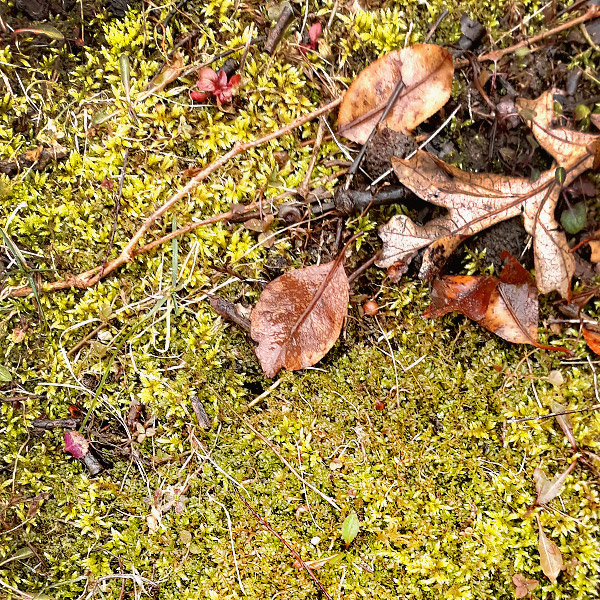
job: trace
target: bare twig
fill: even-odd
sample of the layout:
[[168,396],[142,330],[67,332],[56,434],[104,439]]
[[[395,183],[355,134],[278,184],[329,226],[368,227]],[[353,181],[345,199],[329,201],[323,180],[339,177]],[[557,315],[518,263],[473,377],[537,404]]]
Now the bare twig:
[[[490,52],[477,57],[477,61],[491,61],[496,62],[506,55],[514,53],[518,49],[533,45],[538,42],[583,23],[596,18],[600,15],[600,6],[592,5],[583,15],[544,32],[522,41],[507,48]],[[463,67],[469,64],[468,60],[455,61],[455,67]]]
[[115,235],[116,233],[120,211],[120,206],[123,189],[124,179],[126,171],[129,153],[129,148],[126,148],[119,184],[119,188],[114,207],[113,225],[112,227],[107,250],[102,266],[99,277],[102,278],[107,262],[113,247]]
[[267,39],[264,46],[264,51],[272,55],[274,51],[279,44],[282,37],[294,18],[294,14],[290,4],[286,3],[282,10],[274,27],[269,31]]
[[[124,265],[132,261],[136,256],[149,251],[167,241],[203,225],[225,220],[233,215],[233,211],[214,216],[197,223],[192,223],[155,241],[138,248],[140,241],[156,222],[176,204],[194,190],[203,181],[218,169],[237,156],[254,148],[287,134],[315,118],[327,113],[339,105],[341,101],[341,97],[330,102],[309,114],[300,116],[290,123],[275,131],[260,138],[244,143],[236,143],[231,150],[208,165],[190,180],[186,185],[173,195],[161,206],[148,216],[118,257],[108,262],[102,273],[102,278]],[[95,285],[100,281],[101,265],[82,273],[45,285],[43,291],[50,292],[74,288],[86,289]],[[20,297],[29,295],[33,291],[31,287],[21,287],[6,291],[4,297]]]
[[307,169],[304,179],[298,189],[298,193],[302,198],[306,199],[309,193],[310,182],[314,168],[316,164],[323,139],[325,128],[323,119],[326,117],[321,117],[319,121],[319,125],[316,137],[310,162]]
[[43,429],[48,430],[57,428],[58,429],[76,429],[79,425],[81,419],[69,418],[63,419],[34,419],[32,422],[32,428]]
[[590,407],[579,409],[570,410],[542,415],[536,416],[531,416],[507,420],[508,423],[515,423],[527,421],[535,421],[542,420],[559,416],[585,412],[590,411],[600,410],[600,404],[597,404]]
[[432,26],[429,31],[423,43],[427,43],[431,40],[437,29],[444,19],[449,15],[449,9],[444,9],[436,21]]

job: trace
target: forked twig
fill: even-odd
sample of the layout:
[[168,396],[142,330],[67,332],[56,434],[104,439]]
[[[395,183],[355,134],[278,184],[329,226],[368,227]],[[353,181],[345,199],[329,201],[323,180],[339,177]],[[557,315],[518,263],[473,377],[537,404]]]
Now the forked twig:
[[[85,289],[93,286],[103,278],[122,266],[134,260],[138,256],[151,250],[165,242],[200,226],[228,219],[233,215],[233,210],[206,219],[200,222],[188,224],[184,227],[142,247],[138,247],[141,240],[156,222],[176,204],[194,190],[202,182],[218,169],[237,156],[250,150],[289,133],[293,130],[318,117],[329,112],[341,103],[341,97],[330,102],[309,114],[300,116],[290,123],[275,131],[260,138],[244,143],[236,143],[231,150],[208,165],[197,174],[182,188],[170,197],[167,201],[148,216],[122,251],[120,255],[111,261],[107,262],[104,268],[100,265],[82,273],[68,277],[63,280],[44,285],[44,291],[49,292],[74,288]],[[33,292],[32,287],[22,287],[8,290],[4,297],[18,297],[27,296]]]

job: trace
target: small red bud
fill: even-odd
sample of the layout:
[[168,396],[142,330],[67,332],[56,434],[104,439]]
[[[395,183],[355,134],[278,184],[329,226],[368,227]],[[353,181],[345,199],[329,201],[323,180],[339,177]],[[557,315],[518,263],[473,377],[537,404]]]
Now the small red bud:
[[385,402],[384,402],[380,400],[376,400],[374,404],[375,409],[379,411],[380,411],[384,410],[385,406]]

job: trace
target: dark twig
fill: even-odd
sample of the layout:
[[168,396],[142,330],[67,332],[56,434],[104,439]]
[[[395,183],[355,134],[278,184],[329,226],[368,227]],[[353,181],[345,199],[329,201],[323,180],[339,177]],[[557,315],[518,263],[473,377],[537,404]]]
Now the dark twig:
[[350,285],[363,273],[372,265],[374,264],[379,257],[382,251],[378,251],[377,253],[361,265],[352,273],[350,275],[348,279]]
[[428,43],[431,39],[439,26],[449,13],[449,9],[444,9],[436,21],[432,26],[429,31],[423,43]]
[[280,14],[276,24],[271,29],[268,34],[264,47],[264,51],[270,54],[272,54],[280,42],[285,32],[294,18],[294,13],[289,3],[286,3]]
[[248,333],[250,332],[250,320],[237,312],[235,304],[224,298],[211,294],[207,294],[210,304],[215,311],[224,318],[236,324],[241,328]]
[[244,504],[252,513],[259,522],[282,542],[290,551],[315,583],[323,593],[328,600],[333,600],[332,596],[330,595],[325,587],[315,575],[292,545],[265,520],[247,501],[235,487],[239,497]]
[[100,272],[100,278],[102,278],[107,263],[114,244],[114,240],[117,228],[120,211],[120,204],[122,195],[124,180],[128,160],[129,148],[126,147],[120,179],[118,193],[115,201],[113,222],[107,251]]
[[55,429],[76,429],[79,425],[81,419],[69,418],[63,419],[33,419],[32,424],[33,428],[40,429],[48,430]]
[[587,408],[585,408],[565,411],[561,412],[551,413],[544,415],[524,417],[520,418],[512,419],[507,420],[508,423],[515,423],[527,421],[532,421],[542,420],[558,416],[578,413],[590,411],[600,410],[600,404],[597,404]]

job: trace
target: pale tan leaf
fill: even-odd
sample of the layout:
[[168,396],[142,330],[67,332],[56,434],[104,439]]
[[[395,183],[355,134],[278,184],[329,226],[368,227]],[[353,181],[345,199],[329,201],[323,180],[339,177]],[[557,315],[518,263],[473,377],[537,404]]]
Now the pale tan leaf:
[[424,152],[419,152],[412,160],[393,159],[392,164],[400,181],[423,199],[448,209],[449,214],[431,221],[423,226],[416,225],[405,216],[397,216],[379,230],[384,244],[383,252],[377,263],[379,267],[388,267],[396,263],[405,266],[420,248],[430,246],[424,256],[420,276],[426,279],[433,277],[445,258],[463,239],[501,221],[522,213],[525,228],[533,237],[536,284],[541,293],[557,291],[564,297],[568,296],[575,267],[575,260],[569,249],[565,234],[554,217],[561,186],[557,183],[556,170],[559,166],[567,173],[562,185],[567,186],[586,170],[595,168],[600,156],[600,136],[557,127],[555,122],[553,90],[534,100],[519,100],[523,115],[530,123],[534,134],[540,145],[557,160],[557,165],[541,175],[537,182],[533,183],[526,179],[492,174],[466,173]]
[[537,494],[536,505],[545,505],[560,494],[569,475],[576,465],[578,461],[574,461],[564,472],[557,475],[551,480],[548,480],[542,469],[538,467],[534,470],[533,476],[535,481]]
[[405,86],[386,119],[385,123],[389,128],[406,134],[442,107],[450,99],[454,69],[450,53],[442,47],[431,44],[416,44],[416,45],[384,55],[361,72],[347,91],[339,110],[338,119],[338,131],[347,138],[359,143],[364,143],[377,123],[397,83],[402,80]]
[[564,565],[561,553],[557,545],[546,536],[542,529],[538,516],[538,527],[539,531],[538,546],[540,557],[540,562],[542,570],[544,573],[552,583],[556,582],[558,576],[564,568]]
[[268,284],[263,291],[251,315],[251,338],[258,343],[255,352],[267,377],[272,377],[282,368],[297,370],[313,365],[326,355],[338,338],[346,315],[349,299],[349,283],[341,259],[326,264],[299,269],[283,275]]
[[[416,251],[437,241],[424,255],[420,276],[425,279],[433,278],[439,265],[439,254],[447,254],[441,250],[439,241],[444,237],[444,244],[454,248],[464,239],[496,223],[524,213],[526,230],[534,237],[534,246],[537,288],[544,294],[557,289],[564,297],[568,295],[572,275],[574,271],[574,259],[569,250],[565,235],[554,218],[554,211],[560,192],[553,169],[543,173],[535,184],[526,179],[493,174],[468,173],[445,163],[427,152],[419,151],[411,160],[393,158],[392,163],[399,180],[422,199],[448,209],[448,215],[433,220],[422,226],[416,225],[407,216],[397,215],[379,229],[379,234],[384,244],[382,253],[376,265],[386,267],[398,262],[407,263]],[[573,173],[567,172],[567,182],[573,180]]]
[[[575,439],[571,418],[568,414],[560,414],[555,417],[565,436],[571,445],[571,446],[575,451],[577,448],[577,443]],[[559,402],[553,401],[551,403],[551,411],[554,413],[562,413],[567,411],[567,407]]]
[[590,150],[599,139],[598,134],[591,134],[557,126],[558,118],[554,110],[554,94],[561,91],[551,89],[544,93],[536,99],[518,99],[516,103],[525,119],[530,124],[533,134],[538,142],[558,163],[566,168],[565,163],[571,163],[581,160],[587,161],[586,170],[592,167],[594,160],[593,154]]
[[182,73],[184,65],[184,56],[179,52],[175,52],[170,62],[164,66],[143,92],[137,97],[137,103],[142,101],[151,95],[163,90],[167,85],[177,79]]

